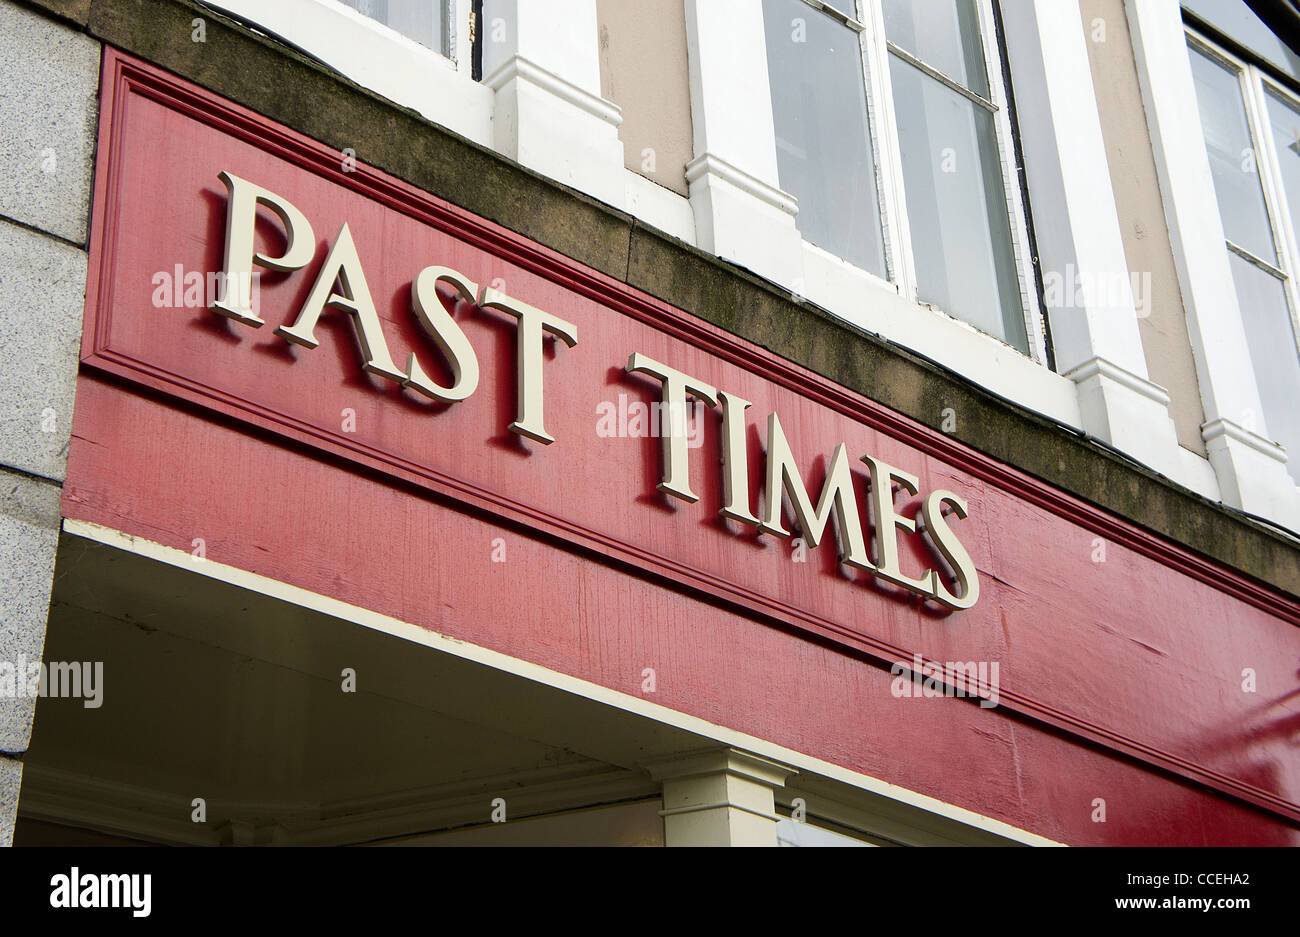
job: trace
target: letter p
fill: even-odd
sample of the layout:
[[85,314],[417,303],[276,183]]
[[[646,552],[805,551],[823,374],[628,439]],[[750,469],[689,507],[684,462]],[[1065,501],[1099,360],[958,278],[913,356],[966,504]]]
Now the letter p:
[[[256,328],[264,324],[252,308],[253,263],[275,271],[286,272],[301,269],[313,258],[316,246],[311,226],[303,214],[288,201],[264,188],[223,171],[218,176],[228,190],[224,256],[223,288],[220,296],[211,306],[212,311]],[[272,210],[283,226],[286,245],[282,255],[274,257],[255,251],[255,227],[258,204]]]

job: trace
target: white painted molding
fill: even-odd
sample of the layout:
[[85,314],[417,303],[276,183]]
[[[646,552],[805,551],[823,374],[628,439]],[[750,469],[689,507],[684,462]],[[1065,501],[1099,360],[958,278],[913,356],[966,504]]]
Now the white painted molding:
[[710,153],[703,153],[693,158],[685,167],[685,175],[688,185],[701,179],[707,175],[713,176],[770,205],[793,216],[797,213],[797,198],[737,167],[718,156]]
[[1282,446],[1229,420],[1221,418],[1202,424],[1201,432],[1202,437],[1207,444],[1214,442],[1222,436],[1244,444],[1270,458],[1285,464],[1288,460],[1288,455]]
[[495,91],[499,90],[510,81],[517,78],[525,80],[556,97],[616,127],[622,124],[621,108],[578,86],[521,55],[516,55],[500,64],[491,74],[484,77],[483,84]]
[[652,761],[642,765],[662,787],[665,846],[777,846],[775,793],[795,771],[793,767],[746,751],[730,748],[700,751]]
[[797,293],[802,279],[800,259],[802,240],[793,217],[784,207],[774,207],[767,198],[758,197],[722,175],[703,173],[687,184],[694,218],[697,246],[723,259],[734,263]]
[[747,751],[735,748],[712,748],[644,761],[641,766],[656,781],[691,777],[726,772],[775,788],[784,786],[789,778],[800,773],[793,766]]
[[1058,0],[1013,0],[1004,5],[1007,48],[1016,99],[1024,118],[1019,124],[1041,268],[1045,277],[1054,274],[1068,280],[1076,276],[1112,287],[1072,298],[1079,301],[1048,309],[1058,369],[1065,374],[1098,356],[1131,374],[1146,379],[1147,371],[1103,138],[1081,15],[1077,3]]
[[[1168,230],[1170,235],[1206,421],[1201,428],[1217,478],[1223,502],[1300,531],[1300,493],[1267,433],[1246,334],[1234,286],[1197,102],[1181,12],[1177,0],[1124,0]],[[1260,435],[1242,428],[1249,421],[1264,427]]]
[[21,818],[91,829],[109,835],[133,837],[166,844],[185,845],[219,845],[220,839],[206,825],[190,822],[192,799],[162,791],[78,774],[67,770],[35,764],[28,767],[22,792]]
[[[1080,431],[1083,427],[1075,383],[1036,362],[1018,350],[949,315],[901,296],[894,284],[873,275],[804,241],[802,245],[802,278],[793,291],[857,327],[912,350],[976,384],[1027,409]],[[939,422],[942,414],[934,413],[930,418]]]
[[1178,0],[1124,0],[1166,218],[1187,319],[1207,423],[1223,418],[1239,423],[1262,412],[1233,281],[1201,124]]
[[773,186],[778,186],[777,160],[762,10],[760,0],[686,0],[685,4],[694,154],[714,153],[745,172]]
[[1083,424],[1089,433],[1156,471],[1190,488],[1195,487],[1195,480],[1186,477],[1183,450],[1178,444],[1174,425],[1168,411],[1168,394],[1164,389],[1103,359],[1094,358],[1070,372],[1070,377],[1075,380]]
[[[1178,479],[1184,471],[1167,392],[1149,379],[1108,164],[1081,15],[1077,3],[1058,0],[1013,0],[1004,5],[1007,48],[1018,107],[1031,118],[1020,121],[1021,139],[1043,277],[1059,277],[1068,300],[1048,309],[1058,370],[1077,384],[1083,427],[1091,434],[1168,477]],[[1076,289],[1076,278],[1091,288]]]
[[492,145],[496,150],[523,165],[619,208],[626,199],[624,148],[617,131],[622,119],[620,109],[600,96],[599,41],[595,0],[550,0],[546,5],[522,0],[484,0],[482,28],[485,84],[494,94]]
[[1179,446],[1178,454],[1181,464],[1181,469],[1178,475],[1172,477],[1190,490],[1214,502],[1222,502],[1221,492],[1217,475],[1208,457]]
[[626,168],[624,178],[626,187],[625,192],[624,210],[649,225],[690,245],[696,245],[695,218],[688,198],[660,185],[632,170]]
[[1064,376],[1077,383],[1082,383],[1092,378],[1100,376],[1112,381],[1164,407],[1168,407],[1171,398],[1165,389],[1144,377],[1132,373],[1100,356],[1094,356],[1066,372]]
[[270,842],[281,845],[349,845],[448,830],[484,822],[485,793],[509,791],[512,820],[524,820],[597,805],[654,797],[652,785],[639,773],[599,763],[551,766],[400,791],[381,792],[367,798],[322,802],[306,800],[251,801],[205,798],[209,816],[234,818],[216,831],[208,824],[192,823],[190,795],[87,776],[64,769],[35,765],[30,769],[23,792],[22,817],[178,845],[216,845],[242,833],[246,844]]
[[[1219,481],[1224,503],[1262,517],[1300,534],[1300,488],[1296,487],[1286,467],[1285,455],[1279,460],[1277,453],[1233,432],[1220,431],[1217,425],[1215,434],[1205,437],[1209,460]],[[1225,422],[1219,426],[1232,425]]]
[[[349,79],[483,146],[492,145],[492,92],[471,79],[468,54],[461,54],[455,62],[335,0],[278,0],[273,4],[262,0],[210,0],[216,12],[227,12],[276,34],[307,51]],[[452,27],[452,53],[469,49],[461,35],[464,0],[452,4],[458,15]],[[366,160],[366,140],[351,141],[359,160]]]
[[800,249],[802,240],[795,224],[796,199],[780,189],[762,10],[759,0],[686,0],[686,22],[694,155],[686,170],[698,246],[789,288],[801,278]]

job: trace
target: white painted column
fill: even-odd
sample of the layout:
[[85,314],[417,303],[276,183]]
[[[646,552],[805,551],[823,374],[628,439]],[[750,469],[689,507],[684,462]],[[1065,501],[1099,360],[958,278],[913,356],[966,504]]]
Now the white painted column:
[[1196,97],[1178,0],[1126,0],[1125,6],[1181,291],[1206,419],[1201,432],[1220,485],[1224,502],[1300,530],[1300,496],[1285,466],[1286,454],[1267,434],[1244,325],[1235,292]]
[[795,225],[796,199],[780,190],[761,0],[686,0],[686,20],[693,130],[694,158],[685,166],[698,246],[783,285],[794,286],[802,276],[801,239]]
[[1003,4],[1005,30],[1028,183],[1058,371],[1076,383],[1084,429],[1170,478],[1182,478],[1183,457],[1169,411],[1168,393],[1149,379],[1100,123],[1080,10],[1076,0],[1014,0]]
[[621,119],[620,108],[600,97],[599,45],[595,0],[485,0],[483,10],[483,83],[495,92],[493,135],[495,149],[523,165],[612,205],[621,206],[625,199],[623,146],[617,134]]
[[788,766],[739,749],[729,748],[688,753],[644,765],[654,779],[662,783],[665,846],[777,846],[774,790],[785,785],[785,781],[797,771]]

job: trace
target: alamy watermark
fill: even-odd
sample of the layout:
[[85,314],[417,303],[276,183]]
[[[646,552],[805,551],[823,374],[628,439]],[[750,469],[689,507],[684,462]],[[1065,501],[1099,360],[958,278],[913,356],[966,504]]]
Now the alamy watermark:
[[999,661],[924,662],[918,653],[911,662],[895,662],[889,670],[894,679],[891,683],[891,694],[896,698],[933,698],[942,697],[979,698],[980,708],[995,708],[1000,698],[999,685]]
[[29,661],[22,654],[15,660],[0,660],[0,699],[8,699],[45,697],[82,699],[84,708],[98,709],[103,703],[103,662],[44,662],[40,660]]
[[1125,309],[1130,298],[1138,318],[1147,318],[1151,312],[1151,273],[1147,271],[1079,271],[1071,264],[1067,264],[1064,273],[1052,269],[1043,273],[1044,303],[1050,309],[1090,308],[1111,309]]
[[154,308],[209,308],[219,302],[227,304],[231,301],[227,291],[233,289],[235,298],[232,304],[241,309],[251,309],[254,316],[258,315],[260,304],[260,272],[242,273],[187,271],[179,263],[170,271],[165,270],[154,272],[150,281],[153,287],[151,301]]
[[685,437],[688,448],[697,448],[703,444],[704,406],[698,399],[689,406],[682,402],[663,403],[658,401],[648,404],[639,400],[629,403],[627,394],[620,393],[617,403],[610,401],[602,401],[596,405],[596,435],[601,438],[616,437]]
[[152,876],[148,873],[84,873],[74,865],[67,874],[56,874],[51,879],[50,906],[56,909],[127,909],[137,918],[149,917],[151,913]]

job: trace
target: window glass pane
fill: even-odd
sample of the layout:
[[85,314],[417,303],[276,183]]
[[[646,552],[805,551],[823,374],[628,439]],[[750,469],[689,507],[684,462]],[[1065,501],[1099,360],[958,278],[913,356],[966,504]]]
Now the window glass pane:
[[886,274],[875,165],[869,134],[865,83],[858,32],[796,0],[764,0],[763,7],[780,186],[798,199],[797,226],[806,240],[882,277]]
[[1229,252],[1230,264],[1241,313],[1246,327],[1249,349],[1264,412],[1263,419],[1270,437],[1285,446],[1288,456],[1287,468],[1300,484],[1300,358],[1282,284],[1280,280],[1236,254]]
[[444,0],[341,0],[344,4],[420,43],[445,55],[449,54],[448,34],[445,21],[446,12]]
[[1300,78],[1300,59],[1249,7],[1243,0],[1183,0],[1182,6],[1196,17],[1218,30],[1228,37],[1295,78]]
[[1291,102],[1281,99],[1270,88],[1266,98],[1269,124],[1278,158],[1283,188],[1283,194],[1294,232],[1300,237],[1300,112]]
[[1235,73],[1191,47],[1189,51],[1199,111],[1225,235],[1229,240],[1273,264],[1277,260],[1239,82]]
[[851,18],[856,21],[860,21],[856,0],[823,0],[826,6],[830,7]]
[[912,246],[917,272],[919,298],[1027,352],[1028,344],[995,131],[992,114],[893,55],[890,62]]
[[973,0],[883,0],[886,38],[953,80],[987,99],[989,92],[977,14]]

